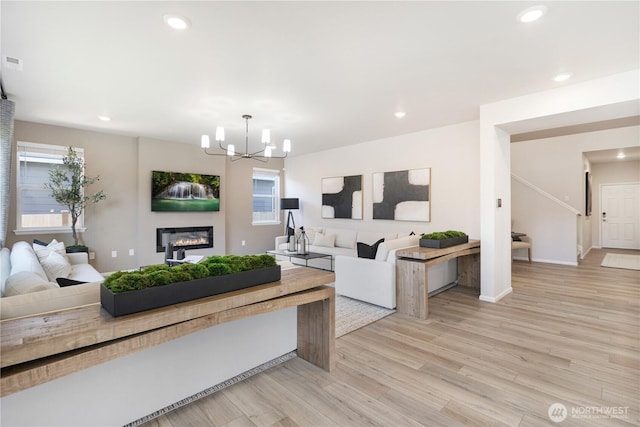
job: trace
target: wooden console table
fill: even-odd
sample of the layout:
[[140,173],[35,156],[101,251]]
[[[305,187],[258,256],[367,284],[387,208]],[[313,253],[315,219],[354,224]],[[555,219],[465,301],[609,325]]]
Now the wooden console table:
[[426,320],[428,316],[428,271],[429,267],[448,260],[457,259],[458,265],[458,285],[480,289],[480,240],[472,240],[467,243],[442,249],[426,248],[418,246],[396,251],[398,258],[396,262],[397,281],[396,285],[397,299],[397,312]]
[[283,270],[281,281],[120,317],[112,317],[98,303],[42,315],[0,321],[0,349],[1,363],[0,392],[2,397],[134,352],[166,342],[197,331],[227,322],[291,307],[297,307],[297,350],[298,356],[328,371],[335,368],[335,288],[325,285],[336,280],[333,272],[303,267]]

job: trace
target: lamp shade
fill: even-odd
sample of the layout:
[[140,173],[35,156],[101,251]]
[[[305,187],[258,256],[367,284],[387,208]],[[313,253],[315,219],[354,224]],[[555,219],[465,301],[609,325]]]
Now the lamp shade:
[[280,201],[280,208],[283,209],[299,209],[299,199],[297,198],[281,198]]

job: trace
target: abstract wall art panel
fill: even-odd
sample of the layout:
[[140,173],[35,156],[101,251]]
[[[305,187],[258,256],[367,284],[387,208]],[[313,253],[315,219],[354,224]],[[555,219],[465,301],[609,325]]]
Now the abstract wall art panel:
[[351,176],[326,178],[322,178],[322,218],[363,219],[362,175]]
[[380,219],[410,221],[430,221],[430,179],[431,171],[429,167],[425,169],[419,169],[399,171],[374,173],[372,186],[373,190],[373,219]]

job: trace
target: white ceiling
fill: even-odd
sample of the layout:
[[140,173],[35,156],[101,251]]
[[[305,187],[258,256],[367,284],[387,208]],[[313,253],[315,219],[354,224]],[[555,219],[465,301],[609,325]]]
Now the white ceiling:
[[[539,21],[525,25],[515,20],[518,12],[536,3],[523,1],[421,2],[286,2],[144,1],[130,2],[53,2],[1,1],[1,54],[24,61],[22,71],[7,68],[3,59],[2,78],[5,91],[16,104],[16,119],[197,144],[201,133],[212,133],[216,125],[226,126],[228,140],[244,140],[243,114],[253,114],[251,139],[258,139],[261,127],[271,127],[273,139],[291,138],[295,155],[478,119],[479,105],[596,78],[640,67],[640,1],[547,2],[548,13]],[[183,33],[166,27],[162,18],[167,12],[187,16],[192,26]],[[573,73],[573,78],[564,84],[551,81],[553,74],[566,71]],[[102,113],[114,118],[105,124],[96,118]],[[398,120],[392,113],[406,110],[406,117]]]

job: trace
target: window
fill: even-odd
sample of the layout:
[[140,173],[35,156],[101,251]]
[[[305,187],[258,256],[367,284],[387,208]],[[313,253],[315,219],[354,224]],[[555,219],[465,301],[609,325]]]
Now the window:
[[253,168],[253,188],[252,192],[253,196],[253,212],[252,225],[280,224],[279,206],[280,184],[280,178],[279,171],[275,170]]
[[[16,176],[17,194],[17,228],[16,233],[42,232],[53,231],[57,232],[70,230],[71,220],[67,207],[59,204],[51,197],[50,191],[45,189],[44,185],[49,179],[49,171],[54,167],[62,164],[62,159],[67,153],[67,147],[61,146],[23,142],[17,142],[17,172]],[[79,218],[77,228],[82,230],[83,225],[83,218]],[[83,156],[84,150],[75,148],[79,156]]]

